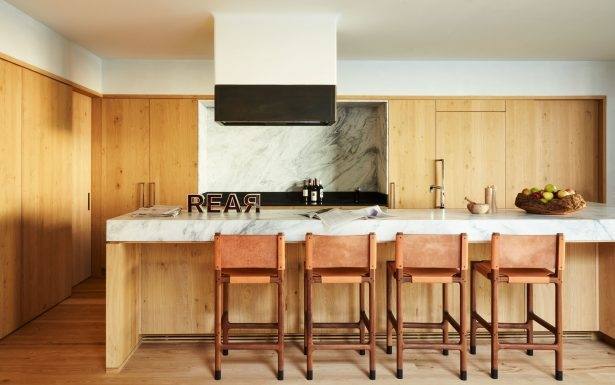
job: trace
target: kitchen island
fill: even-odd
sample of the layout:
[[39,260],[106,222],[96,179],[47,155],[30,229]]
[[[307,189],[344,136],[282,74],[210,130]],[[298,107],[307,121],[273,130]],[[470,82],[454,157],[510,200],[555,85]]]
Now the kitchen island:
[[[303,210],[263,210],[259,213],[183,213],[173,218],[135,218],[129,214],[107,220],[107,311],[106,368],[120,369],[146,335],[211,335],[213,320],[213,267],[211,242],[216,231],[227,234],[285,234],[287,242],[287,331],[291,334],[300,332],[302,321],[302,274],[303,252],[301,243],[308,231],[318,234],[363,234],[375,232],[379,241],[378,286],[378,331],[384,329],[384,263],[393,258],[392,242],[396,233],[466,233],[472,243],[488,243],[493,232],[508,234],[551,234],[562,232],[569,243],[595,243],[600,252],[600,272],[594,272],[596,287],[587,287],[584,295],[593,296],[596,303],[595,326],[586,329],[600,332],[604,336],[615,336],[615,308],[612,304],[615,296],[615,284],[609,277],[615,273],[615,208],[601,204],[589,204],[585,210],[568,216],[547,216],[527,214],[519,210],[500,210],[497,214],[471,215],[466,210],[446,209],[389,210],[390,218],[358,220],[335,229],[327,229],[318,221],[299,215],[314,208],[308,207]],[[316,317],[350,317],[357,308],[348,297],[357,295],[346,288],[322,290],[323,295],[328,296],[326,303],[316,307]],[[272,292],[256,292],[254,288],[237,288],[236,296],[231,298],[231,317],[243,319],[242,307],[257,301],[266,304]],[[587,301],[575,290],[585,284],[572,274],[564,281],[572,289],[566,299],[571,306],[565,305],[566,319],[576,317],[585,310],[574,307]],[[427,298],[415,300],[437,302],[428,307],[432,317],[438,314],[439,297],[431,291],[422,289]],[[488,258],[488,247],[481,250],[470,249],[470,259]],[[257,317],[267,319],[276,313],[264,304]],[[516,317],[515,309],[523,303],[511,300],[506,314]],[[345,297],[338,304],[335,300],[337,295]]]

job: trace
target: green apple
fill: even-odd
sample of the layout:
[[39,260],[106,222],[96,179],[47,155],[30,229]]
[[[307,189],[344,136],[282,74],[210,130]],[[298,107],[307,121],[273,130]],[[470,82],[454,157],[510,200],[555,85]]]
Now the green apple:
[[552,200],[554,197],[554,196],[553,192],[546,191],[542,193],[543,199],[547,200],[548,201]]
[[536,187],[532,187],[534,188],[531,188],[531,192],[534,193],[539,192],[540,190],[540,189]]
[[548,200],[544,198],[541,198],[540,201],[545,204],[548,203]]
[[559,190],[557,193],[557,197],[561,199],[572,194],[566,190]]
[[526,196],[528,196],[533,192],[530,189],[526,188],[522,190],[522,194]]
[[552,184],[547,184],[544,189],[546,191],[552,193],[558,190],[557,187]]

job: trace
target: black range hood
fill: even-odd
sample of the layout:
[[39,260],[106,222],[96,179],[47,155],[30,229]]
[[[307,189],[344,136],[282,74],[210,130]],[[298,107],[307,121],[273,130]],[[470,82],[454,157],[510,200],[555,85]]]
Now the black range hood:
[[215,121],[225,125],[312,125],[327,126],[335,123],[336,105],[336,94],[335,85],[215,85]]

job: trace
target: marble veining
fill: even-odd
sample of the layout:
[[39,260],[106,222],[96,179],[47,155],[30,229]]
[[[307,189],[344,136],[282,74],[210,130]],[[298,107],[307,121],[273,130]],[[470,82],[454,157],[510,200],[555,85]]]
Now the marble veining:
[[383,103],[349,103],[338,105],[336,124],[327,127],[317,126],[223,126],[214,121],[213,106],[202,105],[199,120],[199,192],[216,191],[299,191],[302,180],[311,177],[321,179],[326,191],[352,191],[358,187],[365,191],[377,191],[386,193],[386,155],[387,151],[386,108]]
[[495,215],[472,215],[461,209],[439,209],[387,210],[393,217],[380,219],[358,220],[333,230],[326,230],[319,220],[312,220],[298,214],[308,210],[263,210],[258,214],[217,213],[213,214],[183,213],[174,218],[134,218],[127,214],[107,221],[107,241],[116,242],[210,242],[216,232],[231,234],[276,234],[283,231],[288,242],[304,241],[306,232],[318,234],[364,234],[375,232],[379,241],[393,241],[397,232],[425,234],[452,234],[466,232],[471,242],[489,241],[492,233],[497,232],[504,234],[554,234],[560,232],[564,233],[567,241],[576,242],[615,242],[615,207],[591,203],[584,211],[567,216],[548,216],[527,214],[519,210],[501,210]]

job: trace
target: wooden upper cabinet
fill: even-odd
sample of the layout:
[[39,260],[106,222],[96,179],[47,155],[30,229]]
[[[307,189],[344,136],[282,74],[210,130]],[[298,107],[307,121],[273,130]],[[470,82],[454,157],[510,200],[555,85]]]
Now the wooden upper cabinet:
[[71,109],[72,99],[72,91],[71,87],[29,70],[23,69],[22,124],[22,206],[23,268],[22,305],[23,321],[27,321],[38,315],[68,296],[71,290],[72,264],[72,160],[73,146]]
[[515,196],[525,187],[534,187],[543,188],[545,184],[552,183],[561,187],[572,188],[583,195],[587,201],[598,201],[604,182],[600,174],[602,157],[600,142],[600,102],[596,100],[507,100],[506,127],[507,207],[514,207]]
[[504,207],[505,197],[506,168],[505,163],[505,112],[436,112],[436,156],[445,160],[445,207],[450,208],[466,208],[465,196],[477,202],[484,202],[484,188],[489,185],[495,185],[497,190],[496,194],[498,207]]
[[149,180],[149,99],[103,99],[102,112],[102,167],[101,200],[103,225],[106,219],[133,211],[142,205],[144,199],[147,204],[147,184]]
[[0,59],[0,138],[0,186],[0,251],[0,339],[21,325],[21,295],[20,291],[22,274],[21,235],[21,126],[22,68]]
[[197,101],[193,99],[151,99],[150,104],[150,161],[149,165],[150,175],[150,182],[154,182],[155,192],[155,203],[186,206],[187,194],[197,193],[198,132],[197,127]]
[[429,186],[435,183],[435,142],[436,138],[435,121],[435,100],[391,100],[388,105],[389,123],[389,182],[395,184],[394,198],[395,202],[394,208],[433,208],[435,204],[434,194],[429,192]]

